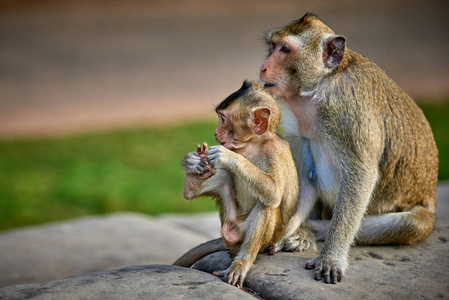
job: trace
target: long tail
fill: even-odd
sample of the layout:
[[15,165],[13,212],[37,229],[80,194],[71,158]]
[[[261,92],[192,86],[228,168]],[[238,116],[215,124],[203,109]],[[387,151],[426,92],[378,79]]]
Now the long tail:
[[214,239],[199,245],[193,248],[187,252],[174,262],[173,265],[178,266],[190,268],[196,261],[209,254],[220,251],[226,250],[223,244],[222,237]]
[[[383,215],[369,216],[365,217],[355,238],[356,244],[361,245],[405,244],[412,244],[424,240],[432,231],[435,219],[435,214],[430,210],[422,206],[418,205],[406,212],[388,213]],[[319,220],[309,220],[316,234],[317,241],[323,241],[330,229],[331,221]]]

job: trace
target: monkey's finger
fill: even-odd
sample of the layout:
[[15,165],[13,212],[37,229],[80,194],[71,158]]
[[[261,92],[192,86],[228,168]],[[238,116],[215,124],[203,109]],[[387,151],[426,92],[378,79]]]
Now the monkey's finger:
[[318,281],[320,281],[322,278],[322,271],[323,270],[319,269],[315,271],[314,279]]
[[189,155],[189,156],[185,158],[185,163],[189,165],[194,165],[200,163],[202,161],[202,157],[201,159],[196,153],[192,155]]
[[200,162],[200,166],[205,170],[209,170],[210,168],[209,164],[206,160],[202,159]]
[[339,269],[337,269],[337,278],[338,282],[341,282],[342,280],[343,274],[342,276],[342,271]]
[[222,148],[224,148],[224,147],[220,145],[221,146],[211,146],[208,150],[208,154],[215,154],[221,152]]
[[325,266],[323,272],[324,282],[326,283],[330,283],[331,281],[331,270],[330,266]]
[[197,147],[197,152],[200,156],[201,152],[201,145],[198,144]]
[[205,165],[199,164],[201,165],[197,165],[192,168],[192,172],[196,174],[201,175],[208,171],[208,167]]
[[207,155],[207,159],[209,160],[211,164],[214,164],[218,162],[219,156],[220,155],[214,154],[216,153],[212,154],[208,153]]
[[205,154],[206,154],[206,153],[208,150],[208,145],[205,141],[203,144],[203,146],[202,153]]
[[233,272],[232,270],[228,276],[228,283],[234,286],[236,285],[239,279],[240,275],[238,272]]
[[334,267],[333,267],[331,271],[331,283],[336,284],[336,283],[341,281],[341,271],[338,269]]
[[233,271],[229,271],[231,272],[227,273],[227,277],[225,281],[229,284],[232,284],[233,275],[234,273]]
[[300,247],[299,243],[294,245],[293,244],[289,245],[285,245],[284,248],[285,251],[291,252],[295,252],[297,249],[298,251],[299,245]]
[[305,267],[307,270],[311,270],[315,267],[315,263],[310,261],[308,261],[305,266]]
[[213,274],[215,276],[219,277],[224,281],[226,281],[226,271],[213,271],[212,275]]
[[239,276],[239,280],[237,286],[237,287],[242,288],[243,287],[243,283],[244,277],[243,276]]

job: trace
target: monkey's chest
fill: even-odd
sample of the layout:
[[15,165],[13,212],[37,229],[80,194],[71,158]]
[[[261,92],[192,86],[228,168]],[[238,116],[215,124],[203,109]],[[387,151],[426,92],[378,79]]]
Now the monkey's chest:
[[321,199],[333,206],[335,202],[339,188],[339,175],[336,160],[329,148],[325,145],[317,143],[311,142],[310,144],[310,148],[315,174],[315,180],[314,185],[317,189]]

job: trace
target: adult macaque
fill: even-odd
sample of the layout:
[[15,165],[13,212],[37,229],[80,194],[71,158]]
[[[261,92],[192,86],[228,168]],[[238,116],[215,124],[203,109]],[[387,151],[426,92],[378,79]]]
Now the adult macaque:
[[[217,276],[222,276],[229,284],[241,286],[259,251],[268,248],[273,253],[281,249],[285,238],[293,234],[297,227],[292,218],[296,211],[298,195],[298,182],[295,164],[287,141],[276,133],[280,117],[279,109],[273,98],[264,90],[263,85],[252,82],[244,82],[241,88],[227,98],[215,108],[220,122],[215,133],[215,138],[220,145],[207,149],[207,145],[199,146],[196,152],[189,153],[184,158],[182,164],[186,175],[184,189],[185,198],[190,199],[205,195],[215,197],[221,222],[224,248],[229,249],[231,253],[236,255],[230,267],[225,271],[213,272]],[[205,254],[222,249],[220,240],[214,240],[191,250],[174,264],[188,267],[197,259]]]
[[412,244],[423,240],[431,233],[434,223],[438,160],[438,153],[431,129],[424,115],[411,98],[403,91],[373,62],[345,47],[345,38],[336,34],[315,15],[307,15],[267,34],[266,39],[270,53],[260,69],[260,78],[276,99],[285,104],[283,113],[285,134],[292,148],[300,180],[299,188],[298,215],[301,221],[306,220],[310,212],[317,206],[322,207],[332,218],[326,223],[314,223],[317,229],[327,229],[324,245],[319,255],[305,264],[307,269],[315,268],[315,279],[335,283],[340,280],[347,266],[348,252],[352,243],[367,245],[390,244]]

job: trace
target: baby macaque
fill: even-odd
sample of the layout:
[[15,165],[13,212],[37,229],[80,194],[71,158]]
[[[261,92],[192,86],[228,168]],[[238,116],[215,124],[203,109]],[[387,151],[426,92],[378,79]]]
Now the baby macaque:
[[[219,211],[222,228],[223,243],[214,240],[191,250],[178,260],[174,265],[189,266],[203,255],[223,249],[228,249],[235,257],[230,267],[226,270],[214,272],[215,276],[222,276],[229,284],[241,286],[259,251],[268,249],[271,254],[284,248],[284,240],[295,232],[298,226],[294,218],[298,197],[298,181],[296,168],[288,143],[277,132],[280,116],[280,111],[275,101],[259,83],[245,81],[240,89],[228,97],[215,108],[220,122],[215,133],[216,141],[221,145],[209,147],[205,144],[195,152],[189,153],[183,158],[182,165],[185,172],[184,197],[190,199],[206,195],[214,198]],[[312,236],[309,240],[314,244]]]

